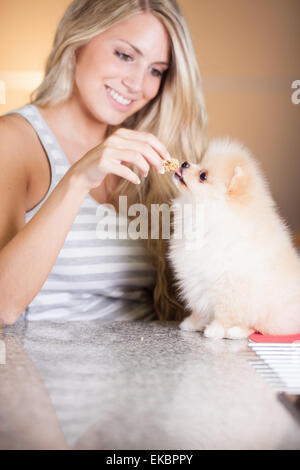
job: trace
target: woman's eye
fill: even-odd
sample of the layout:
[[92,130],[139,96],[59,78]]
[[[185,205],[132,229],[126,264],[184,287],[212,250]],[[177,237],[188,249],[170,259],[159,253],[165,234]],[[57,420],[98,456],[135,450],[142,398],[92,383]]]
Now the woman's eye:
[[120,58],[121,60],[128,61],[132,59],[133,58],[129,55],[121,52],[117,50],[114,51],[116,52],[114,52],[116,56]]
[[205,182],[207,179],[207,173],[206,171],[202,171],[200,174],[200,181]]
[[154,69],[152,67],[151,72],[151,74],[156,77],[162,77],[163,73],[164,72],[158,71],[160,70]]

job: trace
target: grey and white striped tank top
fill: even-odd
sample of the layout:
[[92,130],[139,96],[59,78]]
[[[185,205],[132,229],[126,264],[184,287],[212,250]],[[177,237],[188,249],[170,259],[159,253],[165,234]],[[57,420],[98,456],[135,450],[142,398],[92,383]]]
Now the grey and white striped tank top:
[[[79,210],[55,263],[41,290],[22,314],[21,318],[31,320],[52,320],[57,322],[100,319],[107,320],[125,320],[144,319],[150,320],[155,318],[152,302],[152,294],[156,272],[150,263],[150,258],[140,240],[101,239],[99,235],[99,218],[103,217],[103,207],[88,194]],[[17,113],[24,117],[32,126],[37,134],[50,163],[51,169],[51,185],[45,197],[36,207],[26,213],[26,224],[35,215],[68,169],[70,164],[54,135],[43,118],[35,105],[30,104],[5,114]]]

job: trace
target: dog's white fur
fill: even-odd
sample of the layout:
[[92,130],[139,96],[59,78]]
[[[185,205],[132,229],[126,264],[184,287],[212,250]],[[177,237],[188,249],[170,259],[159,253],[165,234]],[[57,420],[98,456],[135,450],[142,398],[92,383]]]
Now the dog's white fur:
[[[278,213],[267,183],[257,162],[242,144],[227,138],[212,141],[199,165],[190,164],[190,167],[182,170],[183,184],[175,176],[174,180],[180,191],[179,197],[173,201],[174,219],[174,230],[184,224],[184,236],[180,239],[171,238],[168,255],[174,270],[178,285],[180,296],[191,313],[180,325],[181,330],[203,331],[206,337],[239,339],[244,338],[256,330],[264,334],[280,335],[300,333],[300,260],[291,240],[289,229]],[[182,216],[184,205],[190,205],[195,210],[193,224],[190,210]],[[203,182],[198,176],[206,169],[208,179]],[[195,239],[191,242],[192,234]]]

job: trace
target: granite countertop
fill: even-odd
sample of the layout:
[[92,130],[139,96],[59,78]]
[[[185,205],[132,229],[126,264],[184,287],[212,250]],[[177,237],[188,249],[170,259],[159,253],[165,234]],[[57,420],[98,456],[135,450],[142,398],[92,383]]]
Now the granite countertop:
[[247,347],[247,340],[209,340],[199,333],[181,331],[176,322],[143,321],[125,322],[97,322],[71,322],[63,324],[47,322],[16,323],[0,332],[0,415],[0,449],[171,449],[300,449],[300,425],[278,400],[276,392],[270,388],[249,363],[256,355]]

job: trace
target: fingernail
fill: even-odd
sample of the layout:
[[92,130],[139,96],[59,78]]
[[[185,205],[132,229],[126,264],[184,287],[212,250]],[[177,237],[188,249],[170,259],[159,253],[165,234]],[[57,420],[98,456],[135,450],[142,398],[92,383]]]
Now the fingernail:
[[165,169],[163,166],[159,171],[160,174],[164,174],[165,173]]
[[141,180],[139,178],[136,184],[141,184]]
[[168,153],[166,158],[167,158],[168,161],[172,160],[171,159],[171,157],[169,153]]

